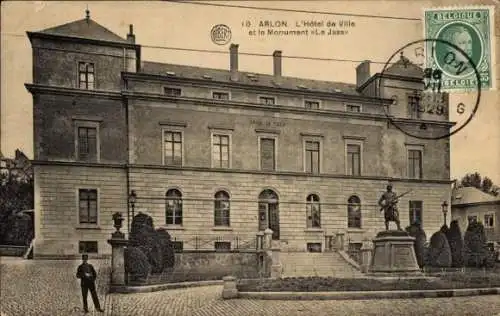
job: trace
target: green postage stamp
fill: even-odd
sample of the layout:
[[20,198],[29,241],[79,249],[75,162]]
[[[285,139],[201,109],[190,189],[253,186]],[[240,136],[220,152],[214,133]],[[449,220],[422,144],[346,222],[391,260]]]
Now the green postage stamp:
[[443,91],[468,91],[477,89],[477,75],[474,69],[476,66],[481,83],[481,88],[486,90],[495,89],[494,66],[494,30],[493,7],[475,7],[437,8],[424,9],[424,38],[428,40],[425,44],[425,67],[442,71],[441,82]]

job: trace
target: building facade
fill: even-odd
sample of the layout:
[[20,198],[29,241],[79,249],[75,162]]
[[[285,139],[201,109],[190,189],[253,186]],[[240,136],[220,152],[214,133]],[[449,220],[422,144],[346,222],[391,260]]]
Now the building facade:
[[458,221],[462,233],[465,233],[469,223],[472,221],[477,221],[482,223],[484,227],[485,233],[488,243],[492,244],[496,247],[500,246],[500,197],[494,196],[484,192],[474,187],[461,187],[453,190],[452,195],[452,205],[451,209],[452,219]]
[[[81,20],[38,32],[28,32],[33,51],[33,83],[25,85],[33,95],[36,235],[34,256],[69,256],[84,252],[108,255],[111,250],[106,241],[113,230],[111,215],[116,212],[127,213],[133,207],[127,202],[131,191],[135,193],[134,213],[143,212],[153,216],[155,227],[165,227],[179,244],[186,248],[195,235],[200,249],[235,247],[234,239],[249,240],[260,230],[273,229],[273,238],[283,251],[305,251],[313,246],[325,249],[327,237],[343,234],[346,245],[356,245],[384,228],[383,217],[376,203],[390,181],[397,193],[412,191],[400,199],[400,216],[403,228],[417,219],[429,235],[442,225],[441,203],[450,199],[449,139],[427,140],[408,136],[393,125],[425,137],[444,134],[451,126],[446,111],[438,115],[419,110],[419,93],[423,89],[422,70],[403,57],[381,74],[371,75],[369,60],[357,66],[357,84],[352,84],[295,78],[282,76],[281,51],[273,52],[273,74],[248,73],[238,70],[238,44],[229,47],[229,70],[214,69],[144,61],[131,26],[125,40],[87,17]],[[441,104],[447,108],[447,98],[444,93]]]

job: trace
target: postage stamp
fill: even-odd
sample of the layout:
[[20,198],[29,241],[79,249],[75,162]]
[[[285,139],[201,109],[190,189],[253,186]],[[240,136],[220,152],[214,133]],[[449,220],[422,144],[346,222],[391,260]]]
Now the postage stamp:
[[[465,91],[474,89],[478,86],[474,68],[479,71],[482,89],[486,90],[495,89],[494,67],[492,62],[494,61],[494,39],[493,16],[494,8],[489,6],[475,7],[437,8],[424,9],[424,39],[436,39],[440,41],[427,42],[425,46],[426,67],[432,69],[438,69],[442,71],[442,90],[447,91]],[[446,45],[450,43],[461,49],[456,49],[451,45]]]

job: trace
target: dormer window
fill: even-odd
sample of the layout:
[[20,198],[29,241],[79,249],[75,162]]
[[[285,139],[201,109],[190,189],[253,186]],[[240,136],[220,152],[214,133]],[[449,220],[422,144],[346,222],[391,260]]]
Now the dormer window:
[[166,87],[164,89],[164,93],[168,96],[172,96],[177,97],[181,96],[181,92],[182,92],[180,88]]
[[93,90],[95,85],[94,79],[94,63],[80,62],[78,63],[79,81],[79,89]]
[[276,99],[275,97],[261,96],[259,98],[259,103],[267,105],[275,105],[276,103]]

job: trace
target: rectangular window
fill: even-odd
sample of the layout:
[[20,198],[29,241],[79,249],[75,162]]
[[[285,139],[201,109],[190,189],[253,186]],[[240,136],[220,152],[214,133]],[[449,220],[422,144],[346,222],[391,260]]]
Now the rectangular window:
[[347,174],[357,176],[361,175],[361,145],[357,144],[347,144],[347,149],[346,147],[347,155],[346,153],[347,159]]
[[315,110],[319,109],[320,105],[320,102],[318,101],[305,100],[304,103],[306,109],[311,109]]
[[306,172],[312,173],[316,174],[320,172],[320,142],[316,141],[306,141],[305,144],[305,156]]
[[408,113],[410,118],[413,119],[419,119],[421,116],[419,110],[421,102],[421,98],[420,95],[408,95]]
[[98,253],[98,242],[96,241],[79,241],[79,253]]
[[82,89],[90,90],[94,89],[94,64],[92,63],[80,62],[78,64],[79,70],[78,68],[79,78],[79,88]]
[[215,242],[215,250],[218,251],[230,251],[231,249],[231,242],[222,242],[218,241],[220,242]]
[[307,251],[310,252],[322,252],[322,244],[320,243],[307,243]]
[[169,96],[173,96],[176,97],[181,96],[181,92],[182,92],[180,88],[165,87],[164,90],[165,95]]
[[172,246],[174,250],[174,252],[181,253],[183,252],[183,241],[179,241],[175,240],[176,241],[172,241]]
[[468,221],[469,224],[473,222],[477,222],[478,221],[478,217],[475,215],[470,215],[467,217]]
[[270,105],[275,105],[276,103],[276,98],[274,97],[269,97],[261,96],[259,97],[259,101],[261,104]]
[[361,106],[359,105],[355,105],[347,104],[346,107],[346,111],[349,112],[353,112],[360,113],[361,111]]
[[97,202],[97,189],[79,189],[79,224],[97,224],[98,217]]
[[276,169],[275,160],[275,139],[271,138],[261,138],[260,141],[260,162],[261,170],[273,171]]
[[218,168],[229,168],[230,148],[230,139],[229,135],[213,134],[213,150],[212,154],[213,162],[213,167]]
[[485,214],[484,217],[484,227],[487,228],[494,228],[494,214]]
[[421,226],[423,223],[422,218],[423,208],[423,202],[421,201],[409,201],[409,224],[411,225],[415,223],[419,223]]
[[93,162],[96,162],[98,157],[97,150],[98,152],[97,143],[97,127],[77,127],[78,139],[78,160]]
[[224,100],[229,100],[229,93],[227,92],[213,92],[212,95],[213,99]]
[[164,165],[182,166],[182,132],[166,131],[164,133]]
[[419,150],[412,149],[408,150],[408,177],[414,179],[421,179],[422,177],[422,151],[420,150]]

